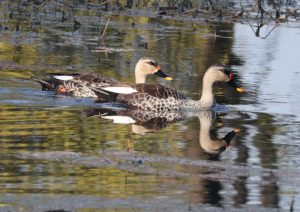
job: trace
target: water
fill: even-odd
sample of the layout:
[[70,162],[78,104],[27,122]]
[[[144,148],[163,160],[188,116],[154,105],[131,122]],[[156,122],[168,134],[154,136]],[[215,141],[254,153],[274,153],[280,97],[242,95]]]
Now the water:
[[[42,24],[30,24],[24,20],[9,19],[2,14],[2,24],[9,29],[0,31],[0,121],[1,125],[0,134],[0,185],[0,211],[43,211],[53,209],[93,211],[97,209],[136,210],[162,210],[173,211],[231,209],[235,208],[254,210],[275,209],[289,210],[291,206],[296,210],[300,208],[299,200],[300,147],[300,113],[298,53],[300,33],[299,25],[292,23],[264,26],[261,30],[261,38],[256,37],[249,24],[201,23],[194,24],[166,19],[134,16],[134,27],[129,16],[112,16],[105,37],[105,46],[111,51],[103,52],[103,45],[98,39],[107,21],[105,17],[95,17],[83,9],[75,16],[83,25],[74,32],[72,21],[61,23],[51,11],[47,18],[41,15],[39,20]],[[148,82],[157,82],[178,88],[193,99],[199,98],[204,71],[210,65],[216,63],[230,64],[235,70],[236,77],[247,93],[238,94],[229,85],[219,84],[215,87],[217,101],[228,106],[229,110],[219,112],[217,118],[210,114],[164,122],[165,126],[160,126],[161,120],[156,120],[156,126],[150,130],[129,124],[121,124],[89,114],[113,108],[116,113],[123,113],[122,106],[113,104],[96,104],[93,99],[80,99],[56,96],[49,92],[41,91],[39,85],[30,80],[30,76],[44,76],[49,73],[93,72],[110,76],[127,83],[134,82],[134,64],[142,56],[151,56],[158,60],[163,70],[174,78],[174,82],[170,83],[154,77],[147,78]],[[211,144],[209,133],[210,124],[216,131],[218,139],[235,129],[241,130],[226,150],[215,154],[208,154],[207,145]]]

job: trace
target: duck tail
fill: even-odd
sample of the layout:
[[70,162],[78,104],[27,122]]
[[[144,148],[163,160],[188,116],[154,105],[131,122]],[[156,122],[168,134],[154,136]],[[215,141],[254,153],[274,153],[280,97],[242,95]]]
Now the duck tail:
[[31,75],[31,79],[40,83],[42,87],[42,90],[52,90],[54,89],[54,85],[46,81],[36,77],[32,76]]

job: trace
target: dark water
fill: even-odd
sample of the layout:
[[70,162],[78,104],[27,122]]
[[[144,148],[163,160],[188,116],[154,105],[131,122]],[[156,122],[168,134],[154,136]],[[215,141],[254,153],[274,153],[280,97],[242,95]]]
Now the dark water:
[[[300,72],[299,65],[300,27],[293,22],[276,26],[271,24],[261,28],[261,37],[256,37],[249,24],[211,23],[188,23],[160,18],[134,17],[134,21],[126,16],[111,16],[105,38],[106,53],[102,42],[98,41],[107,20],[106,16],[97,17],[83,10],[78,12],[77,18],[83,25],[75,31],[72,22],[61,22],[49,11],[49,17],[40,16],[35,25],[25,20],[9,19],[2,10],[2,29],[0,33],[0,140],[0,211],[43,211],[53,209],[92,211],[99,209],[130,211],[135,210],[161,210],[174,211],[231,209],[235,208],[252,210],[277,209],[288,210],[292,207],[296,210],[300,209],[299,197],[300,151]],[[229,110],[219,113],[217,118],[206,114],[181,120],[149,134],[137,134],[133,125],[115,124],[110,120],[87,116],[87,111],[112,107],[117,111],[123,111],[119,105],[109,104],[96,104],[94,100],[55,96],[50,92],[41,91],[39,85],[30,80],[30,76],[44,76],[48,73],[92,72],[111,76],[125,83],[134,82],[134,64],[141,56],[150,56],[158,60],[162,68],[175,79],[171,84],[155,77],[148,77],[148,82],[157,82],[178,88],[193,99],[199,98],[204,72],[209,65],[216,63],[230,64],[234,68],[238,80],[247,92],[239,95],[229,86],[220,84],[215,87],[217,101],[228,106]],[[223,153],[211,155],[205,151],[205,140],[200,136],[210,133],[203,127],[211,123],[220,139],[237,127],[241,130]]]

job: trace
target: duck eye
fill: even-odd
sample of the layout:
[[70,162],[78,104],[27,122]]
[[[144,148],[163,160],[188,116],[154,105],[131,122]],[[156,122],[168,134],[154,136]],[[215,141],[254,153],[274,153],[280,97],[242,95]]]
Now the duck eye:
[[153,61],[151,61],[147,62],[147,63],[155,67],[159,66],[158,65],[157,63]]
[[224,69],[224,71],[223,72],[227,75],[229,76],[231,73],[229,70]]
[[229,68],[224,68],[223,71],[227,76],[233,75],[232,74],[231,70],[233,70]]

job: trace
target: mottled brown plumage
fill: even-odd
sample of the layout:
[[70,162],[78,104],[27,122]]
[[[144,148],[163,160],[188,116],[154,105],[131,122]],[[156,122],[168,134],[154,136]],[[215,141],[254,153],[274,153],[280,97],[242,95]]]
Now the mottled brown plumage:
[[[79,74],[54,74],[49,76],[48,79],[40,79],[32,76],[32,79],[39,82],[42,86],[42,90],[55,91],[56,94],[60,94],[73,96],[78,97],[89,97],[102,99],[101,97],[96,95],[93,89],[98,88],[105,86],[114,86],[119,85],[118,81],[110,77],[104,76],[97,74]],[[136,83],[144,83],[147,75],[153,74],[163,78],[167,80],[172,80],[172,78],[167,75],[162,71],[160,67],[156,61],[150,58],[141,58],[136,65],[135,71]]]
[[69,74],[66,76],[70,76],[74,78],[71,80],[62,80],[55,77],[63,76],[65,75],[52,75],[47,79],[42,79],[44,80],[34,77],[32,77],[32,79],[39,82],[42,86],[42,90],[49,91],[53,91],[57,94],[67,95],[79,97],[89,97],[98,98],[98,96],[88,87],[92,87],[113,86],[117,85],[120,83],[118,81],[110,77],[108,77],[96,74]]
[[133,84],[132,87],[138,91],[140,93],[146,93],[152,96],[159,98],[163,98],[165,99],[170,97],[171,96],[175,98],[176,99],[185,99],[185,97],[184,95],[180,93],[174,88],[169,87],[159,84],[151,84],[148,83],[144,84]]

